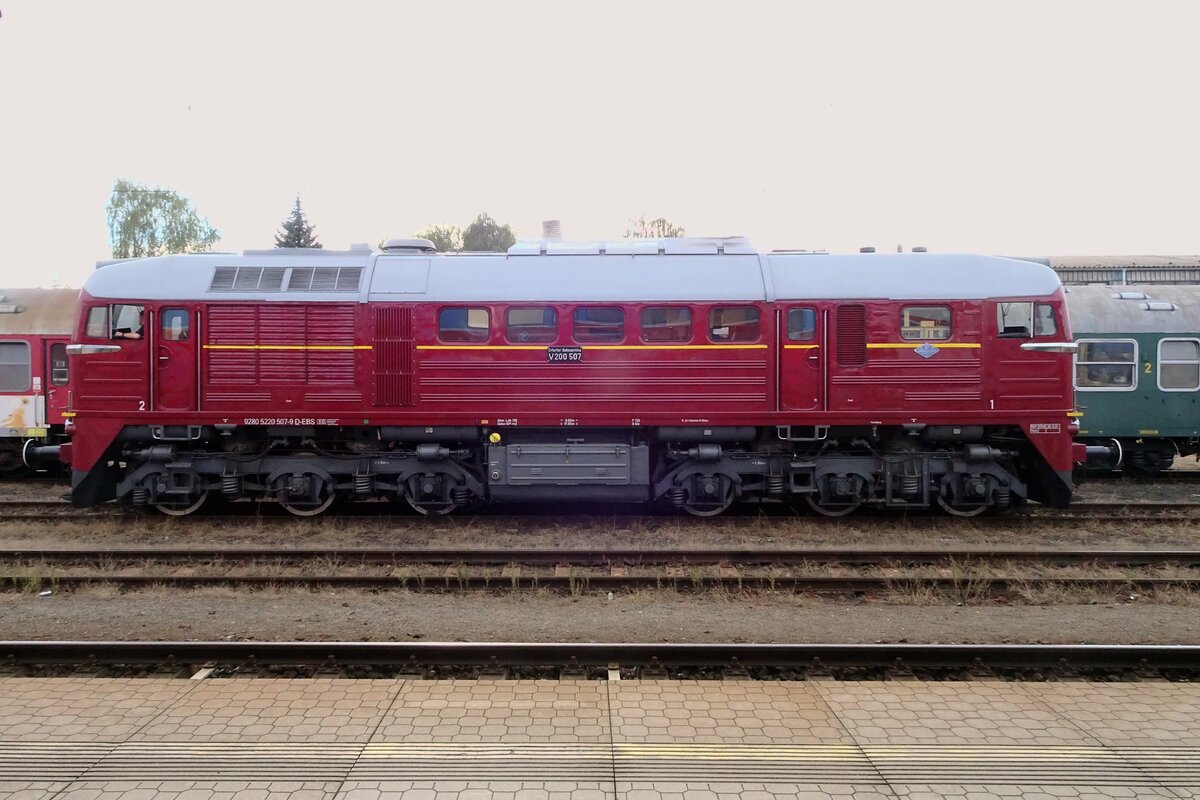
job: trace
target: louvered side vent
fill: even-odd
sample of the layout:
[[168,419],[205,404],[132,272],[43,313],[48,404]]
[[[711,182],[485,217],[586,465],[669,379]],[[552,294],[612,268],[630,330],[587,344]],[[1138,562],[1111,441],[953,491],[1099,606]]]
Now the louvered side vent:
[[362,271],[361,267],[297,267],[292,269],[287,288],[288,292],[351,292],[358,291]]
[[838,307],[836,314],[836,361],[839,366],[854,367],[866,365],[867,358],[866,307],[861,305],[843,305]]
[[[209,386],[258,386],[258,364],[257,353],[252,349],[222,349],[229,346],[244,347],[255,344],[257,337],[257,307],[252,305],[215,305],[210,307],[207,324],[209,348],[204,349],[207,365],[206,372]],[[206,398],[211,399],[212,392],[206,390]]]
[[382,306],[375,309],[374,327],[375,335],[373,353],[374,358],[375,406],[414,406],[413,377],[413,350],[411,308],[399,306]]
[[[355,373],[356,351],[351,349],[322,349],[330,346],[343,347],[356,345],[355,334],[356,305],[351,303],[321,303],[307,306],[307,344],[317,346],[307,352],[307,384],[312,387],[355,387]],[[333,394],[329,394],[329,399],[338,398],[344,399],[350,396],[344,388]],[[328,394],[328,390],[310,392],[307,398],[312,399]],[[355,394],[356,399],[361,400],[361,394]]]
[[215,267],[209,291],[218,292],[236,291],[241,292],[278,292],[281,288],[286,267],[229,267]]

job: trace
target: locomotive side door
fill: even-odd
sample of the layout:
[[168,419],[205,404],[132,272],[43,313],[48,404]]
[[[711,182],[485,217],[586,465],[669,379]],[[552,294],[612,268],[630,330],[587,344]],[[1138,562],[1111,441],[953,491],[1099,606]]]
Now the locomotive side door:
[[48,338],[44,341],[44,376],[43,381],[45,400],[45,423],[51,425],[60,425],[64,423],[63,412],[68,410],[69,399],[69,361],[65,350],[70,338]]
[[197,410],[197,347],[198,331],[195,327],[196,321],[192,309],[180,307],[162,307],[150,320],[154,323],[150,326],[151,365],[154,400],[154,410],[167,411],[182,411]]
[[780,367],[780,397],[782,410],[813,410],[823,408],[825,358],[824,345],[824,328],[821,311],[815,305],[789,304],[780,309],[781,319],[778,327]]

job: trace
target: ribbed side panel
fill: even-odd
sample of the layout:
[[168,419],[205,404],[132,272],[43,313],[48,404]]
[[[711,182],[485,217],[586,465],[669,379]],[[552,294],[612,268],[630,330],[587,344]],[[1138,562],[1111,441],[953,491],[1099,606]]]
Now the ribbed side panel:
[[865,365],[867,358],[866,307],[861,305],[842,305],[836,309],[836,358],[838,366],[851,367]]
[[374,376],[375,392],[374,405],[379,406],[410,406],[414,404],[412,318],[411,308],[402,306],[383,306],[375,308],[374,329]]
[[[316,390],[305,396],[309,399],[345,399],[346,388],[355,384],[355,350],[321,349],[355,346],[355,304],[323,304],[317,305],[266,304],[260,305],[213,305],[209,311],[207,344],[219,346],[206,351],[208,380],[212,386],[262,386],[307,385]],[[339,387],[335,397],[325,398],[324,387]],[[257,348],[242,350],[222,350],[221,345],[235,345]],[[216,395],[209,394],[209,399],[215,401]]]

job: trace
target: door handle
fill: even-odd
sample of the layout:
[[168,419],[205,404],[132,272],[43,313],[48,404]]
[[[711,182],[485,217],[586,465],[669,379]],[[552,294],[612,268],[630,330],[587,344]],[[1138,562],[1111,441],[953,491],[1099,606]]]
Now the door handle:
[[160,347],[159,350],[158,359],[160,363],[168,362],[170,358],[169,353],[165,347]]

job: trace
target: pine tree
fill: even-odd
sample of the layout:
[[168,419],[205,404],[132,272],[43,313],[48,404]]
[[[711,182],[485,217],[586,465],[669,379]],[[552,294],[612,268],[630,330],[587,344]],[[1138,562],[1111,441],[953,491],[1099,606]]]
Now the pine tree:
[[315,234],[315,227],[308,222],[302,210],[299,196],[297,196],[294,208],[289,216],[282,224],[282,231],[275,236],[275,246],[282,248],[315,248],[319,249],[323,247],[318,241]]

